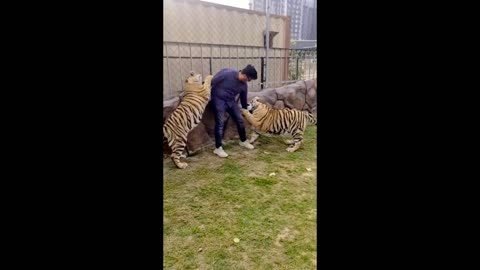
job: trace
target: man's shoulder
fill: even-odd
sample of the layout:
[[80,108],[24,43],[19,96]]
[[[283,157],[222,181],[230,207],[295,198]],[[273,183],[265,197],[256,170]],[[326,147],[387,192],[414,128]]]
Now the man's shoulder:
[[233,68],[223,68],[218,72],[237,72],[237,70]]
[[229,68],[224,68],[220,70],[217,74],[228,75],[226,76],[236,74],[237,71],[235,69]]
[[234,75],[238,74],[239,71],[235,70],[237,69],[231,68],[227,68],[227,69],[226,73],[227,72],[230,74]]

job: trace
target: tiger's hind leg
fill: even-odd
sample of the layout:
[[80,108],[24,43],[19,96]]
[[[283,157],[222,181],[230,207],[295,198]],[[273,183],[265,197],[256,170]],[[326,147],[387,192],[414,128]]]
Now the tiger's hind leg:
[[180,158],[188,158],[186,157],[190,155],[187,147],[186,146],[184,151],[180,156]]
[[290,142],[294,144],[292,145],[286,149],[289,152],[293,152],[299,149],[300,147],[303,143],[303,130],[298,130],[294,132],[293,136],[293,140],[294,141]]
[[186,146],[186,142],[182,141],[176,141],[176,142],[172,147],[172,153],[171,158],[174,163],[178,168],[183,169],[187,167],[188,165],[187,163],[181,162],[180,163],[180,159],[183,155],[182,154]]
[[288,147],[286,150],[289,152],[293,152],[299,149],[302,144],[303,144],[303,140],[295,142],[294,142],[292,146]]

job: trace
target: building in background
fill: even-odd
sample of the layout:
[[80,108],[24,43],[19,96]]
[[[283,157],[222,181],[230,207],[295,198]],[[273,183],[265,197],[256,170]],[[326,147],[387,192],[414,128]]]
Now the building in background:
[[[317,23],[317,0],[270,0],[270,13],[278,15],[290,16],[291,20],[291,38],[294,40],[317,40],[317,31],[316,27]],[[266,12],[266,0],[251,0],[251,8],[257,11]]]

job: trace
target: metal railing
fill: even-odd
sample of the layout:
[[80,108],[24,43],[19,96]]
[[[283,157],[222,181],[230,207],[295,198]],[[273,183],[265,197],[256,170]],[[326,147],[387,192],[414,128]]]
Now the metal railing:
[[165,100],[179,95],[183,90],[184,81],[192,70],[196,72],[201,73],[204,78],[210,74],[214,75],[223,68],[229,67],[240,70],[248,64],[252,65],[257,69],[258,75],[258,79],[248,83],[248,89],[253,92],[268,88],[277,87],[300,80],[312,79],[317,77],[317,56],[316,49],[297,49],[269,48],[268,53],[268,70],[266,70],[266,51],[264,47],[260,46],[250,46],[219,44],[187,43],[183,42],[163,42],[163,95]]

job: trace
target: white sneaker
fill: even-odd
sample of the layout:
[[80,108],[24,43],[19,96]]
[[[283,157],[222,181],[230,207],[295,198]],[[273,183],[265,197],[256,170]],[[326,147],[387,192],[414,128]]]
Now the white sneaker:
[[224,151],[222,147],[218,147],[220,148],[216,148],[213,152],[214,154],[218,155],[218,156],[223,158],[224,157],[228,157],[228,154]]
[[254,146],[251,144],[250,143],[247,139],[246,141],[242,142],[239,143],[239,145],[244,147],[248,149],[254,149]]

